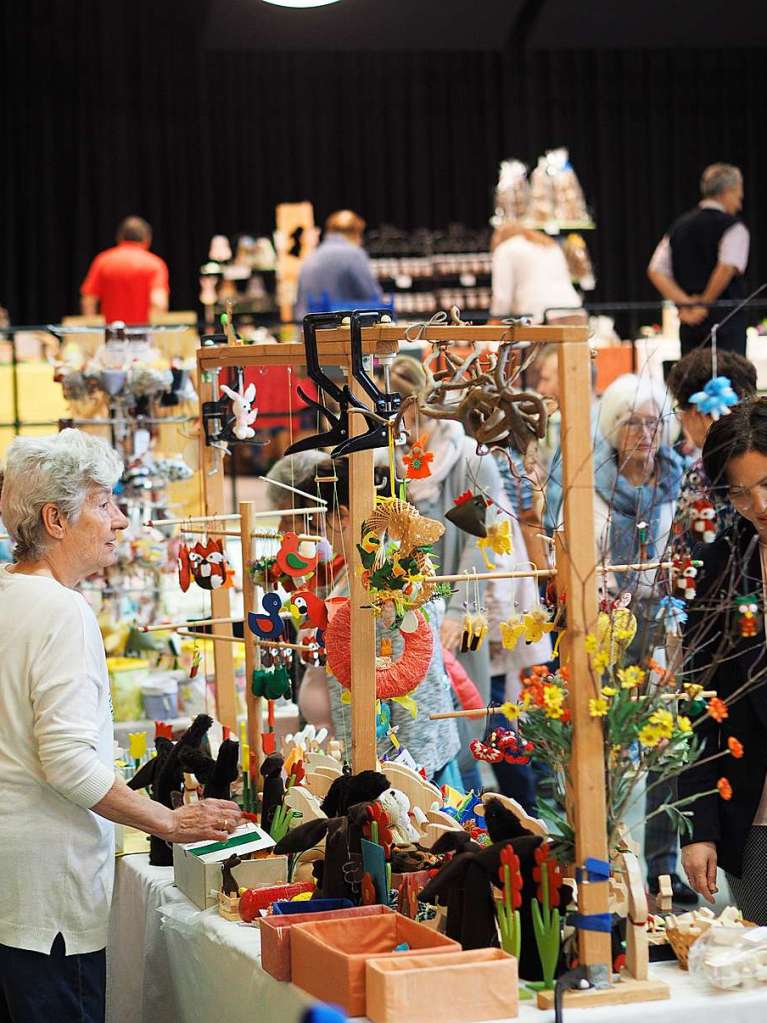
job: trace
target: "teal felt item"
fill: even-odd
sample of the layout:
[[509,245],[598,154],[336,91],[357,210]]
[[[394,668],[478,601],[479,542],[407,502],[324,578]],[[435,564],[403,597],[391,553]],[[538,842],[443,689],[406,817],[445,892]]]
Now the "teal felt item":
[[374,885],[378,902],[384,905],[388,905],[388,895],[386,883],[386,862],[383,847],[364,838],[361,841],[363,870],[370,875]]

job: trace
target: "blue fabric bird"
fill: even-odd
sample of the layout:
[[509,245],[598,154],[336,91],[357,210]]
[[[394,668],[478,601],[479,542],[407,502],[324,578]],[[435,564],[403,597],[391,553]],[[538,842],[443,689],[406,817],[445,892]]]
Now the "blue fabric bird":
[[696,405],[700,413],[710,416],[715,422],[721,416],[729,414],[730,407],[738,403],[738,397],[731,385],[730,379],[725,376],[718,376],[712,378],[705,386],[703,390],[692,395],[689,402]]
[[265,594],[262,599],[262,606],[265,613],[248,612],[248,625],[251,631],[259,638],[269,640],[278,640],[283,632],[284,624],[279,614],[282,606],[282,600],[276,592],[270,591]]

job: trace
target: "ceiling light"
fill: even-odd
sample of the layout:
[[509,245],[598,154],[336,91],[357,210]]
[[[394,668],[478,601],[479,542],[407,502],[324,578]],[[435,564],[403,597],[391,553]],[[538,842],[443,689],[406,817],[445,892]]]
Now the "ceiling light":
[[313,8],[330,5],[339,1],[337,0],[265,0],[265,2],[278,6],[289,8]]

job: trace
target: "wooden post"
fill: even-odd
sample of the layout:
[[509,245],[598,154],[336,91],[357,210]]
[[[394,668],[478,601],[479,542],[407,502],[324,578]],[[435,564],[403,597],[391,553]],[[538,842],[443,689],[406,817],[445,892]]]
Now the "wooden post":
[[[233,651],[231,643],[214,643],[214,658],[217,719],[237,734],[237,722]],[[223,455],[221,451],[206,445],[204,428],[200,424],[200,471],[202,475],[204,507],[204,514],[223,514],[225,510]],[[230,590],[220,588],[211,591],[211,618],[231,618]],[[200,373],[199,385],[200,403],[212,400],[214,389],[210,380],[206,379],[206,374]],[[213,634],[232,636],[231,624],[221,623],[211,626]],[[210,475],[215,466],[216,471]]]
[[[262,760],[262,746],[261,737],[263,721],[263,707],[262,698],[254,696],[252,689],[253,671],[260,666],[260,647],[255,644],[255,637],[248,627],[248,613],[255,610],[255,596],[256,588],[248,568],[252,556],[253,502],[239,502],[242,552],[243,622],[243,631],[245,651],[245,691],[246,713],[246,733],[251,759],[255,758],[257,764],[260,768]],[[259,783],[261,779],[260,772],[255,772]]]
[[[375,642],[375,621],[372,609],[363,607],[370,604],[368,592],[363,588],[359,570],[360,562],[355,548],[347,552],[351,605],[352,723],[352,740],[351,761],[354,772],[376,769],[375,707],[376,703]],[[362,523],[374,510],[374,451],[365,451],[349,455],[349,487],[351,532],[354,545],[361,539]],[[362,415],[350,415],[350,435],[356,435],[365,431],[366,425]],[[351,390],[356,397],[365,400],[365,395],[355,380],[350,381]]]
[[[574,814],[576,865],[581,867],[589,857],[607,861],[606,794],[602,722],[589,714],[589,700],[599,695],[599,683],[593,673],[584,642],[586,634],[595,632],[597,616],[596,557],[592,432],[590,417],[590,353],[587,344],[564,342],[559,349],[559,375],[562,412],[562,435],[564,534],[557,537],[557,581],[560,595],[566,595],[567,628],[562,641],[562,658],[570,673],[570,697],[573,726],[573,748],[570,768],[571,798],[570,814]],[[584,966],[605,968],[596,980],[609,982],[611,958],[610,934],[597,931],[579,930],[579,959]],[[608,913],[608,883],[579,884],[579,913],[588,915]]]

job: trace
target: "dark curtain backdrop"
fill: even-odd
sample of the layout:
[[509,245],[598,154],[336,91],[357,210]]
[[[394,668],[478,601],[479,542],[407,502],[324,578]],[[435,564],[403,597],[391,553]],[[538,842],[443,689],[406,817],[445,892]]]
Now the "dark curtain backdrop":
[[145,0],[31,0],[26,4],[5,4],[0,19],[0,128],[5,145],[0,160],[0,298],[15,323],[53,321],[77,309],[79,285],[94,254],[111,243],[117,222],[129,212],[143,215],[155,226],[155,250],[170,263],[173,308],[196,308],[198,271],[212,233],[269,233],[279,201],[310,199],[320,220],[334,207],[352,206],[371,224],[440,227],[456,220],[475,227],[488,222],[499,159],[513,155],[532,163],[545,148],[566,144],[599,224],[591,243],[600,281],[595,299],[611,301],[653,298],[643,272],[655,242],[673,217],[696,201],[699,170],[719,158],[740,164],[746,179],[745,217],[753,232],[750,282],[767,278],[766,200],[760,193],[759,167],[767,161],[767,64],[761,50],[696,51],[376,54],[220,54],[205,51],[199,28],[204,22],[205,0],[148,4]]

